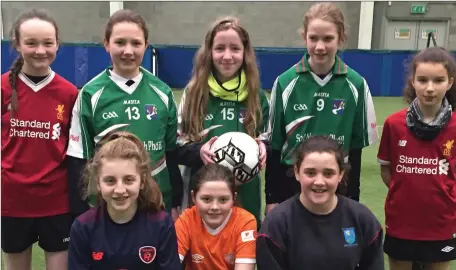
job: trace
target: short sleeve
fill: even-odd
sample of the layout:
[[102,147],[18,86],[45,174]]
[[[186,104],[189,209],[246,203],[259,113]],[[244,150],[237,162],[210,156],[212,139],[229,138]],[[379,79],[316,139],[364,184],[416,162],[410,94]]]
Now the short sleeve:
[[389,165],[391,161],[391,152],[390,154],[391,148],[391,125],[389,119],[390,118],[387,118],[384,124],[381,138],[377,157],[378,161],[381,165]]
[[93,133],[93,120],[91,103],[89,95],[82,89],[79,94],[73,107],[70,128],[70,138],[67,153],[67,155],[77,158],[82,159],[90,159],[94,153],[95,145],[93,138],[96,136]]
[[176,232],[178,243],[178,251],[180,260],[183,261],[190,248],[190,235],[191,233],[190,228],[188,225],[188,217],[185,212],[184,213],[180,215],[178,219],[176,220],[175,225]]
[[269,113],[268,118],[267,133],[269,136],[269,140],[273,150],[281,150],[286,140],[286,136],[284,120],[284,111],[282,101],[281,92],[282,92],[279,80],[279,76],[275,81],[271,92]]
[[235,263],[241,263],[246,264],[250,263],[255,264],[256,262],[256,249],[257,227],[257,223],[254,217],[252,216],[246,220],[244,226],[238,227],[240,228],[237,233],[236,252],[235,259]]
[[363,90],[363,96],[358,99],[358,101],[355,118],[353,129],[353,134],[350,149],[360,149],[373,144],[377,142],[379,138],[377,128],[376,117],[373,100],[369,87],[365,79],[363,77],[363,83],[361,87]]

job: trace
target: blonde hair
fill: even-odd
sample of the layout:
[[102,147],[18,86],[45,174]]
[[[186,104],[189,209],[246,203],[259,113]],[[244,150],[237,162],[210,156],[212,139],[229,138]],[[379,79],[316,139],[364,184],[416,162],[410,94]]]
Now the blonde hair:
[[319,19],[333,23],[336,25],[338,35],[339,35],[339,43],[345,43],[347,39],[347,27],[345,23],[343,12],[337,6],[332,3],[318,3],[313,5],[312,5],[310,9],[305,13],[303,21],[303,33],[306,34],[308,29],[308,26],[313,19]]
[[249,35],[245,28],[240,25],[238,18],[232,17],[226,17],[216,21],[206,35],[203,43],[197,52],[194,59],[194,65],[192,73],[192,77],[186,87],[186,96],[183,107],[185,113],[182,117],[182,127],[183,135],[187,137],[190,141],[201,141],[202,139],[199,134],[203,129],[204,116],[206,112],[209,98],[209,93],[208,78],[211,72],[212,66],[212,48],[215,35],[219,32],[231,29],[235,30],[238,34],[244,46],[244,58],[242,66],[246,74],[247,82],[248,97],[246,101],[247,111],[244,120],[244,125],[247,133],[251,136],[256,136],[256,132],[259,125],[262,121],[262,113],[260,105],[259,93],[260,83],[258,67],[257,66],[255,53],[251,43]]
[[134,160],[137,162],[137,166],[143,187],[139,192],[138,201],[138,209],[145,209],[154,212],[164,209],[163,198],[158,185],[151,176],[151,169],[149,157],[147,152],[144,148],[143,144],[137,136],[127,132],[117,132],[110,135],[104,140],[100,142],[102,145],[96,152],[93,158],[85,167],[84,175],[85,199],[91,196],[96,196],[98,205],[105,203],[98,190],[97,185],[99,178],[99,173],[105,159],[123,159]]

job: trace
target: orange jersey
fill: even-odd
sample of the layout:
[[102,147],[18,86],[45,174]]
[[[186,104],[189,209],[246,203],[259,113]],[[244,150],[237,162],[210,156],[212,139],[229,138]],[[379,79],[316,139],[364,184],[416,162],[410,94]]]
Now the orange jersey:
[[220,227],[214,230],[207,227],[203,222],[195,206],[182,212],[175,224],[178,241],[178,249],[180,260],[185,260],[186,266],[186,270],[205,270],[226,269],[233,270],[236,263],[256,263],[256,249],[257,223],[255,217],[244,209],[237,207],[233,207],[231,213]]

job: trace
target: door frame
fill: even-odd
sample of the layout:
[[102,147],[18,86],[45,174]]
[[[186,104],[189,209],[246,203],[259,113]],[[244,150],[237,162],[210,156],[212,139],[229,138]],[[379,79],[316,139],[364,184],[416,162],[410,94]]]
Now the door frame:
[[[416,24],[417,32],[415,38],[414,45],[414,49],[412,50],[418,50],[418,42],[420,35],[418,32],[419,28],[419,24],[421,21],[426,22],[446,22],[446,29],[444,33],[444,42],[445,44],[441,46],[445,48],[448,46],[449,38],[449,32],[451,24],[450,18],[446,17],[436,18],[420,18],[400,17],[390,17],[386,18],[385,30],[384,31],[386,35],[387,31],[390,21],[394,21],[415,22]],[[387,39],[386,36],[383,40],[383,44],[382,46],[386,51],[387,43]]]

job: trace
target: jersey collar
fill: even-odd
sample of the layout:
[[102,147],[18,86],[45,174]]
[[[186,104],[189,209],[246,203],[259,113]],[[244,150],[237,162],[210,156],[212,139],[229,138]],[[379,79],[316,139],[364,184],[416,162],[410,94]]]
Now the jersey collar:
[[[336,55],[336,57],[334,65],[332,70],[332,74],[340,75],[341,74],[346,74],[348,69],[348,66],[344,63],[340,57]],[[308,61],[309,55],[307,52],[302,58],[300,62],[299,62],[295,65],[296,69],[296,73],[303,73],[310,72],[310,66]]]
[[21,71],[18,75],[19,79],[22,81],[35,92],[37,92],[46,86],[52,81],[55,76],[55,72],[49,67],[49,73],[47,77],[37,84],[36,84],[32,81]]
[[[129,94],[132,94],[135,90],[141,81],[143,76],[143,73],[141,69],[138,75],[131,79],[127,79],[113,72],[112,68],[108,68],[107,70],[109,78],[121,88],[121,89]],[[130,86],[129,86],[125,83],[128,81],[131,80],[135,82]]]
[[205,227],[209,234],[214,235],[216,235],[222,231],[226,226],[229,221],[233,211],[233,209],[230,209],[230,211],[226,218],[225,219],[220,226],[215,229],[210,228],[202,218],[201,219]]

